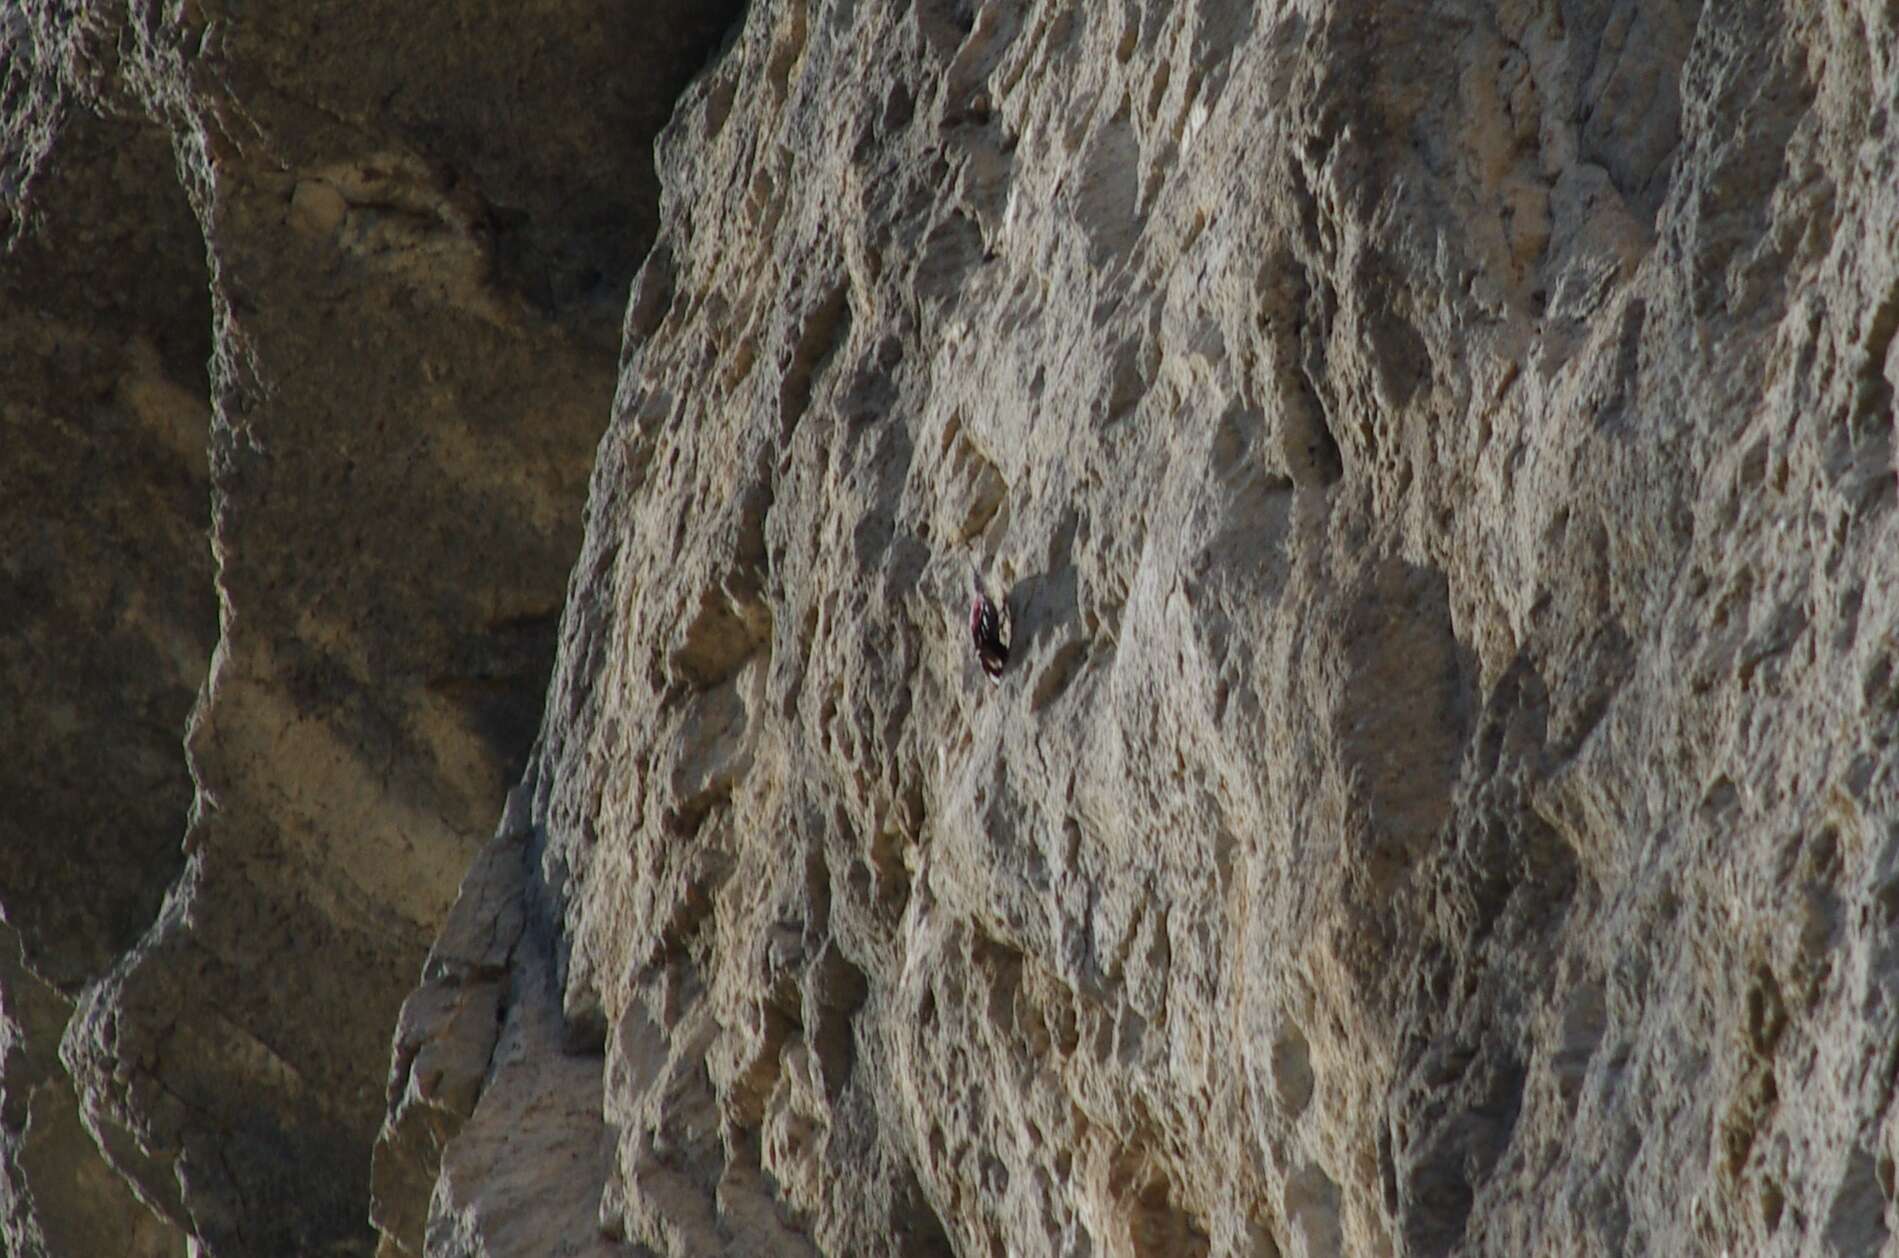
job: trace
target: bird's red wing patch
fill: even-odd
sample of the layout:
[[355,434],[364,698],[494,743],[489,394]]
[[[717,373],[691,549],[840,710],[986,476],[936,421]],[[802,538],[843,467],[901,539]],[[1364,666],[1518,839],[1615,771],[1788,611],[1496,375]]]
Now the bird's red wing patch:
[[1009,652],[1000,635],[1001,617],[995,604],[985,597],[979,597],[972,606],[971,635],[981,666],[992,680],[998,680],[1007,663]]

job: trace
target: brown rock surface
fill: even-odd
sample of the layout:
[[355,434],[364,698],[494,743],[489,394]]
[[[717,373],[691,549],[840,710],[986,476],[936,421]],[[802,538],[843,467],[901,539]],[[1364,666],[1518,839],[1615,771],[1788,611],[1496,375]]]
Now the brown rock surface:
[[[112,116],[55,77],[37,74],[37,89],[10,119],[24,131],[48,115],[61,121],[58,162],[21,146],[0,176],[17,193],[0,203],[8,249],[0,280],[0,407],[8,491],[0,505],[0,594],[8,619],[0,644],[0,709],[36,718],[0,724],[11,804],[0,816],[0,898],[36,972],[68,992],[102,972],[148,923],[182,862],[176,844],[192,794],[179,740],[216,638],[205,450],[210,309],[201,238],[171,168],[170,141],[150,122]],[[26,77],[28,50],[10,46],[12,76]]]
[[[590,1060],[615,1153],[599,1184],[601,1231],[646,1253],[1006,1254],[1876,1253],[1894,1221],[1899,719],[1893,389],[1899,378],[1899,39],[1891,6],[1552,4],[811,4],[754,5],[733,50],[688,94],[662,144],[662,233],[633,296],[630,352],[598,464],[527,813],[527,935],[551,931],[568,1041],[541,1074],[502,1065],[455,1082],[470,1133]],[[488,1193],[518,1230],[523,1180],[592,1176],[539,1133],[512,1162],[447,1143],[429,1253],[533,1252],[461,1226]],[[1010,597],[1013,662],[999,689],[980,681],[961,620],[972,563]],[[540,961],[517,949],[503,1017],[533,1021]],[[569,1145],[587,1149],[596,1111],[581,1108]]]
[[193,794],[180,740],[217,637],[212,557],[206,542],[209,307],[202,239],[175,176],[168,135],[98,85],[98,32],[43,11],[14,6],[0,21],[7,142],[0,157],[0,632],[0,987],[0,1252],[21,1255],[182,1255],[184,1236],[148,1210],[107,1166],[84,1124],[58,1049],[77,995],[141,935],[183,864],[179,843]]
[[[1899,546],[1893,429],[1899,373],[1899,18],[1890,4],[1397,3],[761,3],[673,105],[736,5],[258,6],[219,0],[160,8],[25,1],[0,17],[3,538],[6,813],[0,851],[0,1247],[27,1254],[831,1255],[1874,1254],[1899,1226]],[[1007,605],[1011,665],[995,688],[978,671],[963,620],[972,568]]]
[[[730,6],[604,2],[469,14],[455,6],[13,6],[4,17],[6,306],[0,315],[7,450],[5,688],[10,796],[25,800],[0,833],[0,902],[26,966],[0,974],[12,1010],[0,1164],[10,1248],[105,1253],[65,1226],[100,1180],[145,1202],[137,1228],[220,1255],[368,1252],[369,1172],[391,1026],[466,867],[524,759],[541,703],[593,450],[606,416],[625,286],[652,239],[657,199],[649,140],[730,17]],[[33,1154],[82,1124],[86,1136],[64,1162]],[[134,1244],[134,1226],[100,1214],[96,1230]],[[59,990],[30,996],[28,970]]]

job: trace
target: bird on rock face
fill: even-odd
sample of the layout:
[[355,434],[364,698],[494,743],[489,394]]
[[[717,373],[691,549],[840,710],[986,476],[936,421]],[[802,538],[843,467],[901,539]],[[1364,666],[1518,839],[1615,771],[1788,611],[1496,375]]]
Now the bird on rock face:
[[972,576],[973,593],[969,624],[972,640],[981,666],[993,684],[1000,685],[1000,677],[1008,661],[1009,649],[1000,636],[1001,616],[995,603],[984,593],[979,576]]

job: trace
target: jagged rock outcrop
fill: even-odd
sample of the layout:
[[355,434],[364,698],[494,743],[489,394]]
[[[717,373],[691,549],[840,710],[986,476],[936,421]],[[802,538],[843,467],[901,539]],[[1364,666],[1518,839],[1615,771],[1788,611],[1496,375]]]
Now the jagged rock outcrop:
[[[508,9],[21,1],[0,15],[0,542],[0,765],[0,1249],[20,1254],[1109,1254],[1880,1253],[1899,1221],[1899,627],[1894,392],[1899,383],[1899,18],[1890,5],[1539,0],[1316,4],[775,0]],[[963,622],[972,568],[1007,602],[1010,668],[990,687]]]
[[0,1213],[10,1253],[368,1253],[368,1186],[391,1028],[461,878],[523,762],[537,724],[593,450],[608,411],[626,285],[653,238],[657,194],[650,143],[679,89],[725,30],[733,5],[589,3],[472,16],[450,7],[18,4],[0,18],[5,64],[0,404],[6,443],[4,690],[8,812],[0,830],[0,909],[9,925],[0,977]]
[[[574,1180],[591,1178],[601,1244],[636,1253],[1025,1254],[1876,1253],[1893,1223],[1899,887],[1893,407],[1899,315],[1899,38],[1890,6],[1550,4],[819,4],[754,4],[732,49],[690,89],[662,142],[662,231],[635,289],[615,410],[598,461],[536,764],[403,1022],[381,1158],[436,1187],[383,1202],[392,1244],[439,1254],[532,1252],[533,1183],[563,1186],[540,1234],[571,1237]],[[997,690],[978,676],[961,618],[972,563],[1010,594],[1012,667]],[[496,1157],[496,1124],[566,1108],[573,1123]],[[486,919],[511,922],[509,964],[470,945]],[[496,1007],[474,1053],[455,1045]]]

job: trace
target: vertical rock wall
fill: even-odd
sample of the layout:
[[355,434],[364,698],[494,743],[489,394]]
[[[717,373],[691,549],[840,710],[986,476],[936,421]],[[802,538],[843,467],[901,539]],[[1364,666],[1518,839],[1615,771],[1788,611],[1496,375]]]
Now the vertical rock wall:
[[209,499],[207,362],[212,340],[204,248],[164,128],[139,114],[109,74],[111,40],[69,14],[16,5],[0,25],[6,144],[0,182],[0,466],[0,797],[0,1182],[0,1252],[26,1256],[121,1253],[139,1258],[184,1254],[184,1235],[146,1208],[106,1163],[82,1121],[79,1096],[58,1051],[76,1001],[146,929],[184,863],[179,841],[194,793],[180,741],[218,637],[212,557],[203,537]]
[[677,92],[730,22],[731,5],[552,4],[479,15],[455,6],[212,5],[15,5],[4,17],[7,158],[0,403],[7,435],[4,677],[7,815],[0,836],[1,987],[0,1174],[8,1252],[276,1254],[369,1252],[369,1170],[394,1019],[463,873],[523,763],[537,721],[594,447],[605,419],[626,288],[657,221],[651,140]]
[[[1899,383],[1899,19],[1882,3],[1139,3],[775,0],[739,5],[112,5],[26,0],[0,15],[0,600],[0,1249],[25,1255],[529,1254],[1871,1254],[1890,1244],[1899,1153],[1899,824],[1894,392]],[[972,575],[1007,606],[1011,664],[997,687],[980,676],[962,623]]]
[[[631,1253],[1028,1254],[1877,1253],[1894,1221],[1898,844],[1893,396],[1899,377],[1899,39],[1890,5],[1543,3],[863,4],[782,0],[752,6],[737,44],[687,94],[662,142],[662,232],[635,288],[612,423],[600,451],[537,762],[403,1019],[382,1158],[420,1183],[392,1236],[439,1254],[534,1252],[521,1236]],[[972,567],[1010,607],[1012,665],[998,688],[980,679],[961,621]]]

